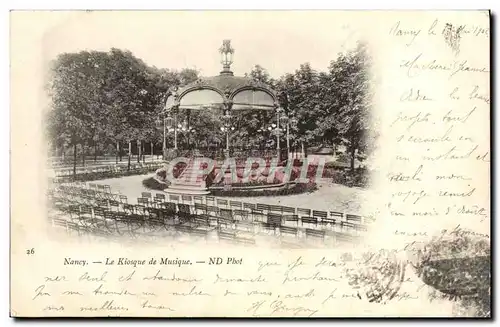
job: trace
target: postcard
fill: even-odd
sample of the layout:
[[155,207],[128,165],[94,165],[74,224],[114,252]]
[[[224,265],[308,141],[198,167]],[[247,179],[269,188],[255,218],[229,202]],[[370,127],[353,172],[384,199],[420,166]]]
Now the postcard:
[[491,317],[490,202],[490,15],[489,11],[11,11],[11,248],[10,313],[12,317],[343,317]]

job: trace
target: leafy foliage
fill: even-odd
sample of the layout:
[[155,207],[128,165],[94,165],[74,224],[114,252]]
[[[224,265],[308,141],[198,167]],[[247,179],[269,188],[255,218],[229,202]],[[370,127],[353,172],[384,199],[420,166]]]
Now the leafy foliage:
[[[47,132],[52,145],[63,149],[71,146],[76,161],[77,144],[85,151],[88,145],[101,146],[104,151],[114,151],[116,144],[123,145],[137,140],[161,144],[163,131],[156,128],[156,121],[163,109],[170,87],[190,83],[198,78],[198,71],[191,69],[179,71],[150,67],[130,52],[112,48],[109,52],[88,51],[61,54],[53,63],[48,87],[52,102],[52,109],[47,115]],[[286,74],[278,79],[272,78],[265,68],[257,65],[245,76],[269,85],[277,91],[279,101],[289,118],[290,145],[295,148],[316,145],[335,146],[344,145],[349,151],[351,168],[353,169],[356,156],[369,153],[371,145],[367,140],[373,140],[373,128],[369,125],[371,99],[369,71],[371,61],[365,45],[359,44],[357,48],[340,54],[330,64],[327,71],[318,72],[307,63],[302,64],[295,72]],[[242,148],[259,148],[275,146],[276,138],[268,130],[269,125],[276,123],[276,113],[272,111],[244,111],[234,113],[230,135],[230,145]],[[225,146],[225,135],[221,130],[222,124],[216,113],[202,110],[189,113],[190,126],[196,130],[193,134],[179,133],[179,146]],[[188,120],[188,113],[179,112],[178,123]],[[173,135],[169,134],[166,142],[173,142]]]

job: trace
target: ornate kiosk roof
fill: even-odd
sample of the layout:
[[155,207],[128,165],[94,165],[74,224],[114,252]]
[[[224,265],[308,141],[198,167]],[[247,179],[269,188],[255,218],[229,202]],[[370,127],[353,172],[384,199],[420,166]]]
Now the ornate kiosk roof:
[[253,109],[262,110],[272,110],[278,107],[278,103],[276,93],[268,85],[258,82],[246,77],[239,77],[234,75],[230,68],[234,51],[231,47],[229,40],[225,40],[220,50],[222,58],[223,69],[219,76],[205,77],[201,78],[181,88],[168,97],[167,102],[167,109],[174,107],[182,109],[220,109],[243,110]]

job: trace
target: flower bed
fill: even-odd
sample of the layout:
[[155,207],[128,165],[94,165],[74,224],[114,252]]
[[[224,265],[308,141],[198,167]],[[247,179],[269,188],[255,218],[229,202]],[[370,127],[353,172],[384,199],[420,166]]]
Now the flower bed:
[[317,190],[317,186],[316,183],[309,182],[311,183],[302,183],[290,184],[277,188],[259,189],[255,190],[245,189],[219,189],[211,190],[211,195],[215,196],[234,197],[250,197],[267,196],[265,197],[274,196],[281,196],[307,193],[311,193]]

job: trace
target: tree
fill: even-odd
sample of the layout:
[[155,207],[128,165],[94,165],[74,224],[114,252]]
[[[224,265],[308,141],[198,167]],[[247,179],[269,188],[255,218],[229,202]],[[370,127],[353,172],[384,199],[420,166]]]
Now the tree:
[[337,60],[332,62],[329,69],[333,79],[334,83],[337,110],[336,111],[336,128],[341,136],[346,139],[350,154],[350,166],[353,171],[357,151],[366,150],[369,143],[368,136],[370,132],[370,109],[372,97],[369,82],[371,61],[365,44],[359,43],[356,49],[340,54]]
[[62,54],[52,63],[48,88],[52,103],[52,110],[48,115],[49,122],[48,127],[51,131],[49,133],[56,144],[62,142],[73,146],[73,174],[76,175],[77,153],[77,144],[82,145],[82,159],[85,160],[85,145],[96,131],[95,124],[104,124],[106,115],[99,111],[101,107],[101,99],[99,91],[103,83],[102,76],[99,72],[101,68],[98,62],[102,59],[102,55],[97,52],[84,51],[74,54]]
[[321,104],[321,86],[318,73],[311,67],[309,63],[305,63],[293,74],[287,74],[281,78],[277,84],[277,91],[286,93],[287,113],[289,117],[295,121],[295,124],[290,124],[290,133],[294,146],[315,143],[322,138],[322,132],[318,127],[319,120],[324,119]]

